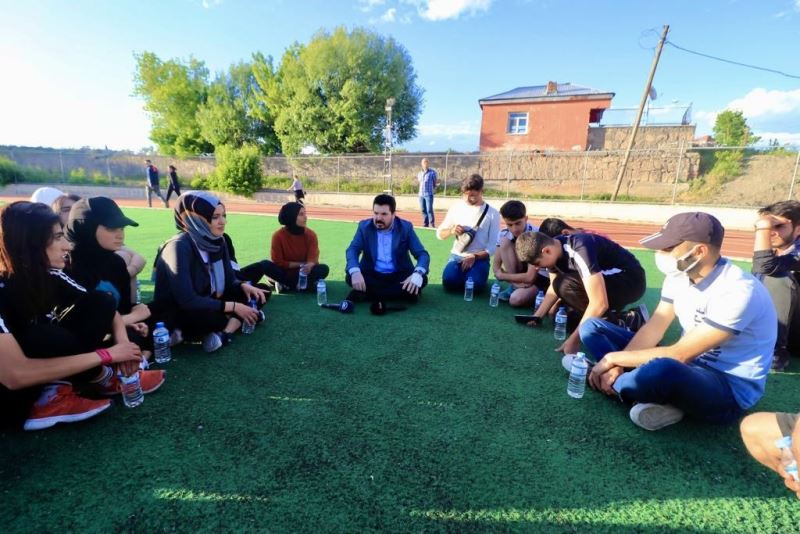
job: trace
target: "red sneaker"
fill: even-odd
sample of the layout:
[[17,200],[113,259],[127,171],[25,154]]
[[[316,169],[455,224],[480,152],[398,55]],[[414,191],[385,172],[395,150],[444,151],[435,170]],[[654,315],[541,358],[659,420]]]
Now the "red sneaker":
[[[158,389],[165,381],[165,370],[140,370],[140,383],[144,394],[152,393]],[[117,376],[113,375],[106,386],[97,386],[93,391],[94,394],[104,396],[113,396],[121,393],[121,382]]]
[[58,423],[75,422],[87,419],[111,407],[111,400],[93,400],[78,396],[70,384],[49,384],[42,392],[40,397],[33,406],[28,418],[24,424],[24,429],[28,431],[44,429],[53,426]]

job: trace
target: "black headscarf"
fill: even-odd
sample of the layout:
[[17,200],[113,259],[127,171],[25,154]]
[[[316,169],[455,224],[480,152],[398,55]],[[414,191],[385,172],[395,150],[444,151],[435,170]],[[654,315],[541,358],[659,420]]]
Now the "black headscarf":
[[297,217],[300,211],[304,206],[297,202],[290,202],[283,205],[280,210],[278,217],[278,220],[281,225],[285,226],[290,233],[296,235],[302,235],[306,229],[297,225]]
[[[131,221],[126,218],[120,218],[121,211],[111,199],[97,197],[90,199],[80,199],[72,207],[66,229],[67,238],[75,245],[71,255],[71,265],[69,271],[76,281],[88,289],[95,289],[112,293],[117,303],[117,309],[123,314],[129,313],[132,306],[130,286],[130,278],[125,261],[113,251],[103,249],[97,241],[96,234],[99,225],[115,228],[126,225]],[[109,206],[113,210],[113,214],[109,214]]]

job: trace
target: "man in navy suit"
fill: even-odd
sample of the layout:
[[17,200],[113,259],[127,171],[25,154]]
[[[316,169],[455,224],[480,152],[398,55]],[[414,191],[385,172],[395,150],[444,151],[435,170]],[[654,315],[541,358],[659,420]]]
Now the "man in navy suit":
[[[378,301],[404,298],[408,300],[416,300],[427,283],[427,274],[429,270],[430,257],[417,236],[411,223],[395,216],[396,202],[394,197],[381,193],[373,200],[373,217],[360,222],[353,239],[346,251],[346,281],[353,289],[350,296],[350,300],[367,300]],[[410,255],[418,261],[415,267],[411,260]]]

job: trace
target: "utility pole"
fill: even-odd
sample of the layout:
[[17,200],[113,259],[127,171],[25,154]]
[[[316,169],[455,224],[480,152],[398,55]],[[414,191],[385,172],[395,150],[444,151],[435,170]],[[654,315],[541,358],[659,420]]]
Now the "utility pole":
[[648,79],[642,96],[637,115],[633,124],[623,160],[619,170],[613,194],[611,200],[616,201],[621,184],[630,156],[631,152],[647,100],[649,95],[656,70],[660,57],[669,29],[669,25],[664,25],[662,35],[656,49]]

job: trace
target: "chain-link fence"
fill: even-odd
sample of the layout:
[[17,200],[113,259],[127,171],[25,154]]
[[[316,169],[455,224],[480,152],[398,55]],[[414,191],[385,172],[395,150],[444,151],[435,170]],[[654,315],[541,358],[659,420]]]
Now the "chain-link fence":
[[[475,172],[484,177],[488,196],[501,197],[567,199],[604,202],[612,197],[624,150],[590,150],[582,152],[525,151],[519,152],[396,154],[392,156],[391,175],[387,175],[384,155],[303,156],[290,158],[279,156],[263,158],[264,187],[268,189],[287,189],[293,175],[298,175],[308,191],[340,193],[357,192],[372,193],[390,189],[396,194],[416,194],[421,159],[426,158],[439,175],[439,195],[458,195],[461,181]],[[688,147],[680,143],[676,145],[633,150],[619,192],[618,200],[653,203],[693,203],[723,205],[758,206],[789,198],[799,198],[796,183],[800,161],[800,150],[785,147],[758,149],[750,147],[719,148],[711,147]],[[150,158],[165,174],[168,164],[176,164],[181,181],[191,187],[202,186],[204,178],[215,170],[214,157],[180,159],[103,151],[63,151],[47,149],[0,148],[0,156],[14,161],[25,169],[24,181],[43,183],[141,186],[144,181],[144,158]]]

